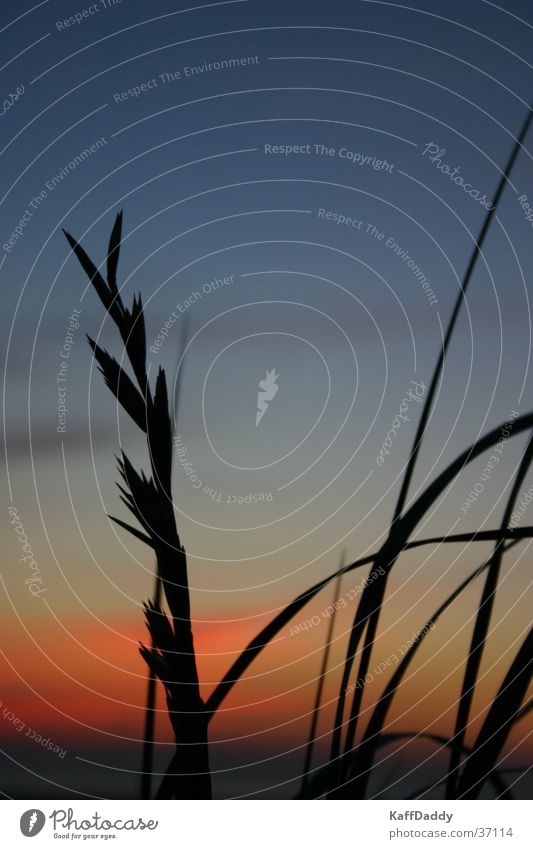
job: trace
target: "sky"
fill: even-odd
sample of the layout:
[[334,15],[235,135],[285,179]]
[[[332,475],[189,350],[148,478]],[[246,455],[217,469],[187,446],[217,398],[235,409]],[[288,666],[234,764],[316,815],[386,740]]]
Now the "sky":
[[[72,232],[99,265],[118,210],[125,215],[118,277],[125,303],[140,291],[145,308],[150,375],[162,365],[173,388],[176,414],[173,490],[178,528],[188,554],[194,630],[203,697],[207,697],[245,644],[294,597],[345,563],[375,551],[385,539],[425,396],[468,261],[531,101],[533,16],[527,0],[402,3],[377,0],[184,2],[6,2],[1,7],[2,70],[0,252],[3,400],[2,722],[0,726],[2,793],[15,798],[136,797],[147,673],[136,647],[146,638],[141,603],[152,593],[154,564],[150,550],[109,521],[109,514],[130,521],[117,489],[116,454],[123,448],[137,467],[148,469],[147,445],[117,406],[91,359],[86,333],[121,358],[119,335],[68,248],[62,229]],[[529,132],[501,197],[458,320],[410,491],[409,502],[480,435],[530,410],[531,387],[532,140]],[[280,632],[224,702],[209,732],[216,797],[292,798],[299,785],[333,587],[329,586],[303,612],[320,623],[302,633]],[[481,584],[474,584],[425,640],[409,680],[394,699],[390,729],[450,732]],[[490,544],[427,546],[402,556],[392,574],[373,663],[392,656],[473,568],[490,554]],[[488,453],[463,469],[414,532],[420,538],[496,527],[528,434],[511,434],[488,475]],[[468,738],[472,740],[531,619],[527,543],[505,557]],[[446,756],[417,740],[380,756],[372,790],[401,798],[440,775]],[[316,751],[317,767],[326,755],[354,602],[337,615]],[[162,697],[156,725],[158,769],[164,771],[173,743]],[[508,742],[510,766],[528,761],[526,718]],[[9,510],[16,510],[40,573],[33,584]],[[277,389],[257,423],[259,384],[273,374]],[[392,671],[375,673],[363,706],[371,707]],[[341,593],[356,587],[368,569],[345,576]],[[531,792],[526,780],[515,783],[518,797]]]

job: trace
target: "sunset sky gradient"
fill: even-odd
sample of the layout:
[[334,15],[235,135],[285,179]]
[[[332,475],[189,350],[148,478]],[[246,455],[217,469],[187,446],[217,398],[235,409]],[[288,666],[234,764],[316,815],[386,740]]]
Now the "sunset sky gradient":
[[[131,521],[118,494],[115,458],[122,447],[137,468],[149,468],[143,436],[118,408],[91,359],[86,333],[120,359],[119,336],[70,251],[61,228],[78,237],[95,262],[102,263],[116,212],[125,210],[119,278],[125,303],[141,291],[150,346],[175,309],[179,315],[157,353],[148,352],[151,376],[161,364],[180,393],[176,427],[200,486],[196,488],[175,451],[173,484],[178,528],[188,556],[195,638],[203,697],[207,697],[246,643],[295,596],[338,568],[342,550],[348,562],[373,552],[384,542],[422,406],[413,399],[384,464],[375,461],[410,386],[428,386],[459,286],[486,211],[423,152],[430,143],[490,200],[533,97],[532,10],[526,0],[418,3],[416,7],[374,0],[319,2],[244,0],[215,4],[126,0],[63,28],[56,25],[84,7],[54,0],[24,7],[10,0],[2,4],[3,92],[25,91],[2,118],[1,262],[5,440],[0,713],[8,713],[0,724],[3,793],[17,798],[134,797],[138,793],[146,672],[137,644],[147,639],[141,604],[153,593],[153,553],[110,521],[108,515]],[[456,329],[410,493],[412,499],[482,433],[531,408],[531,313],[533,231],[518,197],[533,197],[532,136],[528,136],[497,211]],[[284,629],[236,685],[211,724],[215,796],[293,797],[297,793],[326,632],[333,585],[328,585],[293,624],[318,616],[320,622],[301,634]],[[429,634],[393,703],[388,730],[451,733],[481,583],[468,589]],[[402,556],[391,575],[374,664],[396,653],[460,582],[491,553],[491,543],[423,547]],[[506,555],[467,740],[472,741],[531,620],[529,544],[521,543]],[[528,435],[510,438],[478,501],[466,512],[461,507],[483,473],[489,454],[467,466],[415,531],[419,539],[497,526]],[[440,776],[447,760],[435,745],[420,741],[382,750],[370,791],[398,799]],[[338,613],[314,765],[326,758],[354,600]],[[66,432],[58,432],[57,375],[72,310],[81,310],[68,358]],[[43,592],[34,597],[25,581],[32,575],[7,511],[15,506],[37,563]],[[529,717],[512,731],[505,768],[531,761]],[[156,767],[164,772],[174,743],[162,696],[157,721]],[[256,427],[258,383],[273,368],[280,388]],[[184,69],[236,57],[259,57],[259,62],[187,75]],[[424,273],[438,302],[431,304],[407,261],[390,247],[391,238]],[[393,669],[375,675],[365,694],[363,711],[376,701]],[[29,728],[67,751],[60,759],[26,734]],[[341,595],[361,583],[370,566],[345,576]],[[265,145],[309,147],[310,153],[265,153]],[[106,141],[72,169],[68,163],[100,138]],[[321,209],[362,222],[359,228],[322,215]],[[31,212],[14,244],[7,242],[27,210]],[[122,100],[121,94],[152,80],[157,84]],[[237,498],[267,493],[273,499],[238,503]],[[526,779],[515,786],[517,797],[532,791]],[[347,158],[388,163],[392,171]]]

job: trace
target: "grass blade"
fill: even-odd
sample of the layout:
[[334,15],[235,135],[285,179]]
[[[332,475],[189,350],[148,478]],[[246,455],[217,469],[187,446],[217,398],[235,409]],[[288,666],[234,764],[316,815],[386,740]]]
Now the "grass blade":
[[[143,742],[141,777],[141,799],[147,799],[151,798],[151,783],[153,768],[153,759],[156,715],[155,711],[157,687],[157,676],[149,666],[146,697],[145,720]],[[175,397],[175,401],[172,407],[172,433],[175,435],[179,413],[179,399],[181,394],[183,375],[183,363],[180,370],[179,366],[182,362],[188,336],[188,315],[185,313],[182,337],[182,343],[178,363],[178,370]],[[153,596],[154,604],[158,609],[161,605],[162,589],[162,583],[158,565],[156,561]],[[165,794],[169,781],[163,781],[159,792]],[[156,647],[152,641],[152,648]]]
[[334,587],[332,603],[333,607],[333,612],[330,617],[326,639],[324,647],[324,651],[321,668],[318,679],[317,688],[308,742],[303,769],[301,794],[302,798],[306,798],[306,791],[308,783],[308,778],[311,766],[313,751],[324,684],[329,662],[329,657],[334,630],[337,611],[336,603],[339,598],[343,575],[342,568],[345,561],[346,553],[344,550],[341,557],[341,564]]
[[127,523],[113,516],[109,515],[109,518],[114,522],[126,530],[131,534],[148,546],[153,548],[154,546],[152,539],[141,532]]
[[[233,663],[206,702],[206,708],[211,718],[235,684],[270,641],[326,586],[340,575],[362,567],[376,561],[381,552],[375,552],[353,562],[320,581],[312,587],[299,595],[267,624],[250,642]],[[522,539],[533,536],[533,525],[521,528],[506,529],[503,533],[499,530],[436,537],[406,543],[403,548],[403,552],[429,544],[450,543],[481,540],[511,539]],[[382,549],[391,556],[398,551],[391,549]]]
[[[429,418],[448,349],[467,290],[471,280],[494,214],[531,123],[533,112],[529,110],[499,183],[490,209],[486,215],[467,267],[463,283],[452,312],[431,382],[415,437],[413,448],[409,458],[389,532],[389,541],[393,541],[396,528],[404,509],[410,484]],[[388,574],[376,589],[375,604],[366,624],[366,636],[356,678],[364,682],[369,667],[382,604],[386,589]],[[341,684],[332,745],[331,759],[337,761],[340,749],[342,722],[344,714],[346,685]],[[360,691],[354,693],[347,733],[346,748],[350,750],[355,739],[357,722],[364,693],[364,684]],[[361,625],[356,611],[353,626],[354,636],[349,642],[349,651],[344,664],[351,669],[354,655],[364,630]],[[349,676],[343,676],[343,680]]]
[[487,774],[495,768],[506,740],[519,712],[533,675],[533,629],[530,629],[509,669],[472,748],[472,753],[467,759],[457,790],[457,799],[476,799],[485,782]]
[[530,108],[500,180],[495,194],[492,201],[492,207],[487,212],[476,243],[474,247],[466,270],[462,287],[454,306],[440,353],[424,405],[420,421],[417,430],[411,454],[407,465],[393,519],[393,523],[399,518],[404,508],[415,465],[425,432],[434,398],[453,332],[469,285],[495,212],[530,127],[533,117],[533,113]]
[[[447,737],[429,732],[417,732],[400,731],[381,734],[377,743],[378,749],[403,740],[425,740],[432,742],[441,747],[448,747],[451,741]],[[317,774],[311,779],[308,793],[309,797],[315,799],[322,798],[326,795],[331,784],[330,771],[330,764],[317,771]],[[504,771],[494,770],[487,777],[488,781],[492,782],[498,794],[498,798],[513,798],[501,776]],[[412,799],[419,797],[445,782],[445,778],[436,784],[432,783],[406,798]],[[471,749],[465,747],[464,751],[467,755],[471,753]],[[370,797],[373,799],[378,798],[381,792]]]
[[[347,770],[352,773],[351,778],[346,788],[356,798],[364,798],[365,796],[376,748],[390,707],[394,696],[406,672],[417,653],[419,648],[432,626],[471,583],[485,571],[489,569],[491,564],[492,557],[473,572],[454,590],[426,623],[419,633],[413,645],[402,658],[374,709],[361,742],[355,751],[347,756]],[[507,544],[507,549],[517,544],[517,540]]]
[[[356,612],[350,636],[337,707],[331,753],[331,762],[337,764],[338,774],[337,782],[342,775],[342,765],[339,761],[341,732],[344,712],[345,696],[355,655],[361,638],[369,619],[379,613],[383,601],[387,578],[399,555],[406,550],[407,541],[426,512],[464,467],[486,451],[499,441],[503,424],[492,430],[468,448],[443,470],[406,511],[395,527],[393,535],[387,541],[382,551],[376,556],[375,563],[377,569],[382,569],[385,574],[380,574],[377,580],[365,587]],[[514,419],[512,437],[533,427],[533,413],[529,413]],[[354,705],[361,704],[363,687],[355,690],[348,730],[351,735],[350,739],[353,745],[357,715],[354,711]],[[501,531],[496,538],[501,538]]]
[[121,210],[117,215],[115,221],[110,238],[109,242],[107,258],[107,278],[110,289],[114,295],[118,295],[117,280],[117,270],[121,243],[122,223],[123,215]]
[[[446,799],[454,798],[458,781],[458,772],[460,767],[461,753],[467,729],[469,716],[476,686],[477,679],[488,634],[503,557],[502,545],[498,542],[488,571],[477,614],[468,655],[457,713],[446,788]],[[501,526],[505,529],[509,524],[514,506],[527,473],[533,460],[533,434],[532,434],[517,472],[514,483],[503,514]]]
[[[395,527],[401,516],[406,502],[409,488],[436,392],[453,332],[483,244],[489,229],[492,218],[520,149],[529,128],[533,113],[528,114],[498,186],[490,209],[485,217],[478,239],[471,255],[462,286],[453,309],[425,402],[415,437],[413,448],[409,458],[389,532],[389,539],[392,543],[395,533]],[[356,678],[363,681],[368,671],[382,604],[384,598],[388,576],[385,575],[382,583],[376,590],[375,605],[363,627],[356,611],[352,628],[354,632],[349,644],[345,665],[350,671],[355,653],[366,626],[366,636]],[[342,723],[344,714],[346,686],[343,681],[349,678],[349,674],[343,676],[338,701],[331,755],[332,760],[337,761],[340,750]],[[346,750],[351,749],[355,740],[357,721],[364,693],[364,687],[354,693],[347,733]]]
[[146,406],[142,396],[129,377],[116,360],[112,357],[93,340],[87,335],[88,341],[94,356],[99,366],[99,370],[103,376],[106,384],[113,394],[130,417],[145,434],[147,431]]

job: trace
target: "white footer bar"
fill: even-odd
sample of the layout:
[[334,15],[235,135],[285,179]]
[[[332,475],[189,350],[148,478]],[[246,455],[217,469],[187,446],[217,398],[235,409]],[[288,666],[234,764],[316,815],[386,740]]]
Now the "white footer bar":
[[[341,849],[412,847],[467,847],[486,846],[532,849],[533,841],[531,803],[523,801],[430,802],[382,801],[212,801],[21,801],[5,800],[0,807],[2,845],[6,847],[32,846],[36,848],[68,844],[126,847],[184,847],[194,849],[290,849],[322,847]],[[35,844],[27,842],[35,836]]]

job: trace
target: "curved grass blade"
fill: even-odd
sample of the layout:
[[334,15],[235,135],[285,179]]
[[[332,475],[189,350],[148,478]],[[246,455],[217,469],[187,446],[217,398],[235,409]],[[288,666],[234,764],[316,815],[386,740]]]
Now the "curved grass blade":
[[[529,109],[526,118],[498,185],[492,204],[486,215],[465,273],[464,281],[455,303],[425,401],[416,434],[412,451],[409,458],[389,532],[390,542],[394,540],[396,523],[400,521],[405,505],[409,488],[447,353],[466,292],[471,280],[494,214],[530,126],[533,114]],[[366,624],[366,636],[356,678],[364,682],[369,667],[383,599],[385,594],[388,575],[376,590],[376,602]],[[337,760],[340,750],[342,723],[344,714],[346,686],[341,683],[331,753],[332,760]],[[364,683],[360,690],[354,693],[346,739],[346,750],[351,750],[355,739],[357,722],[364,693]],[[352,630],[357,631],[350,643],[355,645],[356,650],[362,635],[356,611]],[[351,669],[354,655],[350,653],[350,645],[345,664]]]
[[329,662],[329,657],[334,630],[337,611],[336,602],[339,597],[343,576],[342,567],[345,561],[346,553],[344,550],[341,557],[341,566],[335,583],[332,602],[333,612],[330,616],[324,650],[323,658],[317,684],[317,689],[313,711],[308,743],[305,758],[303,770],[301,796],[305,799],[312,759],[312,757],[324,684]]
[[[353,793],[354,798],[364,798],[365,796],[377,744],[386,720],[387,715],[396,691],[423,641],[431,628],[465,589],[491,565],[492,557],[471,573],[448,597],[419,632],[412,646],[401,660],[384,690],[383,694],[375,706],[360,744],[354,752],[347,756],[347,771],[351,772],[351,777],[344,791]],[[506,550],[516,545],[518,541],[512,541],[506,546]]]
[[[451,740],[443,736],[432,733],[397,732],[382,735],[380,739],[379,746],[387,745],[401,739],[426,739],[443,747],[449,747],[451,744]],[[502,778],[502,771],[498,770],[494,770],[487,778],[493,785],[498,794],[497,798],[502,799],[513,800],[512,794]],[[410,794],[407,798],[411,800],[420,798],[428,792],[444,783],[447,778],[443,778],[440,782],[427,785],[423,788],[414,794]],[[468,747],[464,746],[462,751],[468,755],[471,751]]]
[[533,697],[521,708],[517,716],[516,722],[519,722],[528,714],[533,710]]
[[529,109],[506,166],[503,172],[493,199],[491,208],[487,212],[476,243],[472,251],[460,292],[456,300],[436,366],[423,408],[422,413],[415,437],[412,451],[407,465],[393,519],[393,523],[399,518],[403,511],[416,462],[430,414],[432,405],[451,339],[469,285],[495,212],[530,127],[533,116],[533,111]]
[[[339,757],[345,699],[344,695],[348,687],[352,666],[359,643],[369,619],[379,612],[383,601],[387,578],[398,557],[405,549],[407,541],[426,512],[463,468],[498,442],[503,425],[500,425],[478,440],[448,465],[415,501],[398,522],[383,551],[379,553],[375,561],[377,569],[381,568],[385,574],[379,576],[377,580],[365,587],[354,618],[354,623],[350,636],[337,708],[330,760],[337,765],[336,785],[342,785],[343,764]],[[357,716],[355,708],[361,705],[363,686],[355,690],[348,728],[346,751],[350,751],[353,746]],[[528,413],[514,420],[512,437],[533,426],[533,413]],[[496,538],[502,538],[500,532]]]
[[[471,640],[456,717],[446,789],[446,799],[454,798],[459,778],[461,755],[480,666],[488,634],[503,557],[502,543],[497,542],[487,575],[478,609]],[[501,528],[508,527],[520,491],[533,459],[533,435],[532,433],[519,467],[503,514]]]
[[514,723],[533,676],[533,627],[524,640],[509,669],[494,701],[491,706],[468,758],[457,787],[457,799],[476,799],[486,779],[487,774],[495,768],[510,731]]
[[[382,734],[378,740],[377,749],[381,748],[402,740],[426,740],[442,747],[450,746],[450,740],[444,736],[429,732],[404,732],[400,731]],[[307,798],[319,799],[326,795],[331,784],[330,773],[330,765],[328,764],[317,771],[316,775],[310,780]],[[492,782],[499,795],[498,798],[506,799],[513,799],[512,795],[501,777],[503,770],[495,770],[488,775],[487,780]],[[433,783],[406,798],[412,799],[418,797],[443,783],[445,778],[437,783]],[[464,747],[465,754],[470,754],[471,749]],[[377,798],[380,794],[376,794],[371,799]],[[302,798],[301,794],[295,798]]]
[[127,523],[113,516],[109,515],[108,516],[111,520],[126,530],[131,534],[137,538],[149,547],[154,548],[154,544],[151,538],[145,535],[141,532]]
[[[357,560],[325,578],[298,596],[266,625],[250,642],[237,658],[217,686],[207,701],[206,706],[210,719],[241,676],[266,646],[291,620],[310,601],[326,586],[340,574],[344,574],[361,567],[375,562],[380,553],[376,552]],[[403,549],[404,552],[424,545],[431,544],[494,540],[502,537],[502,533],[497,530],[465,534],[450,535],[446,537],[434,537],[424,540],[417,540],[406,544]],[[503,535],[504,539],[522,539],[533,536],[533,525],[521,528],[506,529]],[[389,551],[391,556],[396,550],[383,549],[383,553]],[[363,595],[372,584],[363,590]]]

